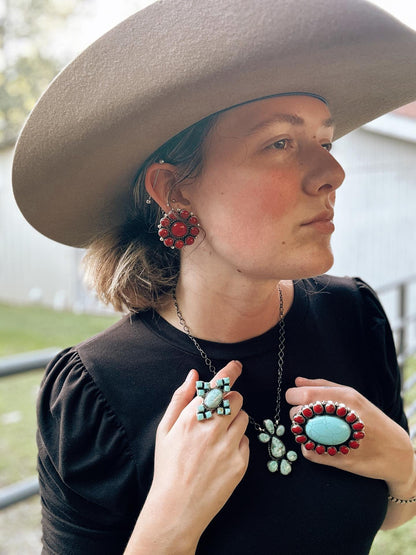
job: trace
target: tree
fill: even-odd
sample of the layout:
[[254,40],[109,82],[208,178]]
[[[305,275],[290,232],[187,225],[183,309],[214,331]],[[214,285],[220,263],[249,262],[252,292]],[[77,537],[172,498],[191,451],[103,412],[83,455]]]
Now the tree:
[[86,0],[82,3],[78,0],[0,0],[0,149],[13,144],[24,121],[37,100],[48,84],[68,60],[70,53],[63,53],[51,49],[51,38],[56,36],[57,30],[62,30],[69,17],[76,17]]

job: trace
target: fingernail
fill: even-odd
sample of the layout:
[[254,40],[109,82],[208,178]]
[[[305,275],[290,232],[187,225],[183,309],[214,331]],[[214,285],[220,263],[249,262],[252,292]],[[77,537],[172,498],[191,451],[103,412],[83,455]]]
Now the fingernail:
[[191,379],[193,375],[193,369],[191,370],[190,371],[187,376],[185,382],[187,382],[191,381]]
[[242,368],[242,363],[240,361],[236,360],[232,361],[241,367],[239,368]]

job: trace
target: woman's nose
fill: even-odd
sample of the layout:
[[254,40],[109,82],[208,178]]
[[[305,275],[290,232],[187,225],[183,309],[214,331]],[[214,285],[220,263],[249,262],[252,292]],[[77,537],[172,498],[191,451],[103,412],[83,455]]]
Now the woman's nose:
[[345,173],[342,167],[330,153],[330,152],[320,145],[313,145],[305,155],[304,165],[308,168],[304,175],[303,187],[306,193],[313,195],[333,192],[340,187],[343,182],[345,177]]

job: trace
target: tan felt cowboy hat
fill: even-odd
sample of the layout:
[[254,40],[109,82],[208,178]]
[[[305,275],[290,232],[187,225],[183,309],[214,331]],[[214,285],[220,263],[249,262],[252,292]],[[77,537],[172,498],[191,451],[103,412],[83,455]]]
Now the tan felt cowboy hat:
[[131,199],[131,185],[139,167],[154,150],[180,131],[208,115],[235,105],[266,96],[294,92],[313,93],[326,99],[335,121],[337,138],[373,119],[416,98],[416,33],[377,7],[362,0],[161,0],[132,16],[103,36],[80,55],[54,80],[31,114],[19,138],[14,159],[13,182],[16,200],[27,220],[43,234],[67,245],[84,246],[98,233],[124,222]]

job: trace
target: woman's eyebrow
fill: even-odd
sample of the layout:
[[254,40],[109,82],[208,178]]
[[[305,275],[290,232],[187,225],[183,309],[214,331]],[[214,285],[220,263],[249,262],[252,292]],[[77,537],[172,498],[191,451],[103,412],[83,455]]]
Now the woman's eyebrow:
[[[304,119],[299,116],[295,114],[285,113],[277,113],[266,119],[258,123],[247,132],[247,135],[253,135],[274,124],[284,122],[297,126],[304,125],[305,123]],[[332,117],[322,121],[322,127],[334,127],[334,121]]]

